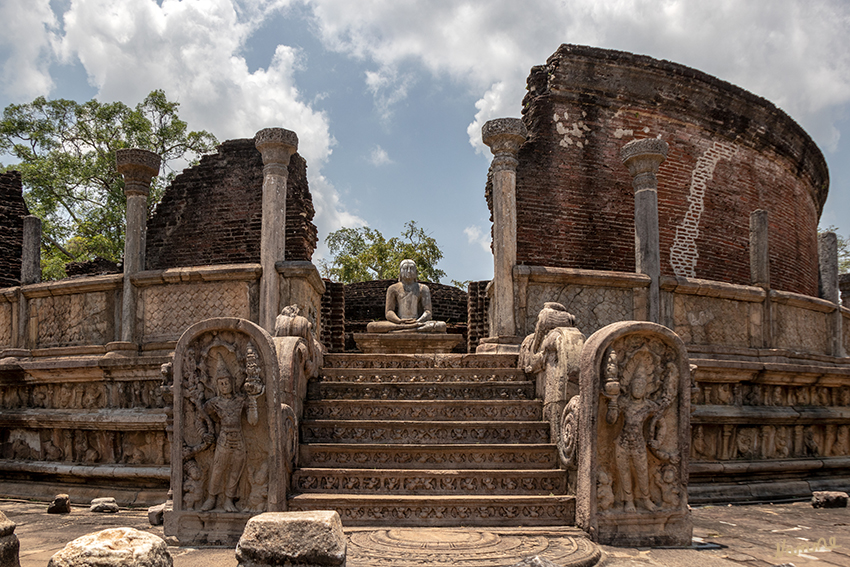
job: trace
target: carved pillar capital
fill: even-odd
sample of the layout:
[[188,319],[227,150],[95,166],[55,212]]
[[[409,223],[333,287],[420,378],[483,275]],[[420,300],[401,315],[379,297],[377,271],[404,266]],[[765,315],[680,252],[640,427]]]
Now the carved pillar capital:
[[494,171],[505,170],[515,171],[518,163],[517,156],[519,149],[527,137],[527,129],[520,118],[502,118],[487,121],[482,128],[482,140],[491,150],[494,156],[493,163]]
[[662,140],[653,138],[634,140],[626,144],[621,150],[621,159],[633,178],[633,185],[635,192],[647,189],[656,190],[657,186],[656,174],[661,163],[666,159],[668,152],[668,144]]
[[116,166],[119,173],[124,177],[125,183],[124,191],[126,196],[141,195],[147,197],[150,187],[151,179],[159,173],[161,162],[160,155],[150,151],[136,148],[129,149],[120,149],[116,151]]
[[293,131],[281,128],[266,128],[257,132],[254,138],[255,146],[262,155],[264,166],[264,174],[275,173],[286,175],[291,155],[297,152],[298,142],[297,134]]

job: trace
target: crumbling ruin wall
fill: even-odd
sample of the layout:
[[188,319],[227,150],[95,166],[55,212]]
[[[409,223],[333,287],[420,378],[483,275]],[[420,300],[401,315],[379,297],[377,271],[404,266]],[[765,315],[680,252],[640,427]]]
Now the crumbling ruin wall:
[[329,352],[343,352],[345,348],[345,285],[324,278],[325,290],[321,300],[321,320],[322,324],[321,341]]
[[23,217],[30,214],[23,198],[21,175],[16,171],[11,171],[4,173],[0,173],[0,288],[20,285],[23,236]]
[[663,275],[692,277],[745,285],[750,283],[749,250],[749,215],[758,208],[769,211],[771,282],[773,288],[817,296],[817,224],[828,190],[828,174],[824,158],[810,137],[787,115],[771,103],[737,87],[687,67],[628,53],[563,44],[545,65],[532,68],[523,105],[523,119],[530,135],[517,156],[517,264],[634,272],[634,198],[630,175],[620,160],[620,149],[632,139],[658,137],[669,143],[669,155],[658,171],[659,232]]
[[[151,270],[178,267],[259,262],[262,207],[263,164],[261,154],[255,147],[252,139],[229,140],[220,145],[216,154],[204,156],[199,164],[181,173],[166,191],[148,224],[147,232],[146,269]],[[290,159],[287,201],[286,261],[311,260],[317,241],[317,231],[312,222],[314,210],[307,182],[305,160],[297,153]]]
[[474,352],[479,344],[480,340],[489,336],[488,318],[489,306],[489,298],[486,289],[491,280],[471,282],[468,287],[467,318],[468,331],[467,338],[467,346],[468,352]]

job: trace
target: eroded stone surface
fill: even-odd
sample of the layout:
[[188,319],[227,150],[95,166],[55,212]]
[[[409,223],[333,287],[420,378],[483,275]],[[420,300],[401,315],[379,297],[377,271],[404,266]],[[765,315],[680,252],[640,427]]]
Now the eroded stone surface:
[[96,498],[91,501],[90,510],[91,512],[110,513],[117,513],[119,509],[114,497],[102,497],[100,498]]
[[131,528],[112,528],[83,536],[72,541],[50,559],[47,567],[171,567],[173,562],[165,541],[157,536]]
[[4,513],[0,511],[0,567],[19,567],[19,555],[20,543],[15,533],[16,523],[8,519]]
[[71,512],[70,503],[70,498],[68,494],[58,494],[48,507],[47,512],[49,514],[66,514]]
[[301,565],[335,567],[345,565],[347,545],[339,515],[334,511],[313,511],[307,512],[263,513],[250,519],[236,548],[236,557],[241,567],[254,567],[280,565]]
[[840,508],[847,507],[848,495],[846,492],[834,491],[815,491],[812,496],[812,506],[815,508]]

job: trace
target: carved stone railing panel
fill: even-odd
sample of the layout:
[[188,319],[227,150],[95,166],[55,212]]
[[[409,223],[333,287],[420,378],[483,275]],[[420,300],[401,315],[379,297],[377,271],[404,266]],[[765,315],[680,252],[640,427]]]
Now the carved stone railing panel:
[[13,324],[12,309],[16,304],[3,301],[0,298],[0,349],[7,348],[11,348],[13,344],[13,331],[12,324]]
[[[673,301],[673,329],[686,344],[737,346],[750,346],[750,324],[754,303],[691,295],[675,294]],[[756,305],[756,314],[760,316],[761,305]]]
[[582,351],[577,436],[578,461],[576,523],[601,543],[624,546],[691,545],[692,527],[687,501],[691,382],[687,352],[681,339],[668,328],[649,322],[624,321],[605,327],[589,337]]
[[235,317],[248,319],[250,315],[250,283],[242,281],[219,281],[221,282],[199,283],[144,287],[142,295],[144,318],[143,332],[145,342],[175,340],[190,326],[205,319],[220,317]]
[[[29,299],[29,317],[30,333],[35,335],[36,341],[34,346],[42,348],[64,346],[89,345],[101,345],[114,340],[114,299],[109,292],[92,292],[88,293],[36,297]],[[38,330],[33,334],[32,325]]]
[[773,310],[774,315],[773,336],[775,347],[814,353],[828,354],[830,349],[830,335],[825,331],[829,328],[829,320],[826,313],[789,304],[773,303]]
[[843,331],[842,335],[844,350],[845,355],[850,356],[850,312],[846,309],[842,309],[842,327]]
[[580,321],[580,330],[588,335],[609,324],[619,321],[632,319],[634,315],[634,291],[628,288],[606,287],[592,287],[575,285],[529,284],[525,326],[525,330],[530,333],[534,330],[538,314],[546,302],[556,302],[561,304]]

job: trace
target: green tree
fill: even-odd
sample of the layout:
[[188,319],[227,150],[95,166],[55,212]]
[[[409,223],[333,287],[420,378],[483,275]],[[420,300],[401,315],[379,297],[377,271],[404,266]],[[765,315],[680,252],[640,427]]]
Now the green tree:
[[0,125],[0,153],[10,156],[18,162],[0,169],[21,171],[25,197],[31,213],[41,217],[43,224],[42,270],[44,279],[64,278],[64,266],[66,262],[90,260],[98,256],[115,261],[121,260],[124,245],[125,203],[122,178],[115,168],[115,151],[122,148],[137,147],[153,151],[162,157],[163,163],[160,174],[152,183],[148,204],[151,211],[180,167],[196,163],[201,155],[213,149],[218,141],[207,131],[190,131],[177,114],[178,103],[169,101],[163,91],[155,90],[133,109],[121,102],[102,103],[94,99],[84,103],[64,99],[50,100],[40,97],[28,104],[13,104],[5,107]]
[[445,277],[446,273],[435,266],[444,255],[434,238],[429,235],[413,221],[408,221],[400,237],[385,238],[380,231],[368,227],[354,228],[343,228],[329,234],[325,241],[332,256],[331,263],[321,262],[323,275],[338,282],[349,283],[382,279],[393,279],[399,277],[399,266],[402,260],[409,259],[416,261],[420,281],[439,282],[440,278]]

